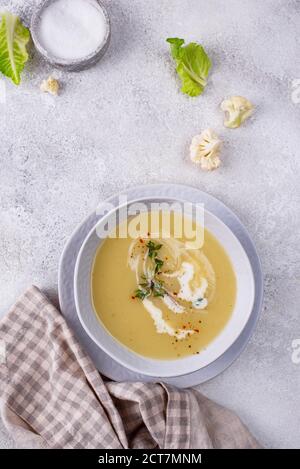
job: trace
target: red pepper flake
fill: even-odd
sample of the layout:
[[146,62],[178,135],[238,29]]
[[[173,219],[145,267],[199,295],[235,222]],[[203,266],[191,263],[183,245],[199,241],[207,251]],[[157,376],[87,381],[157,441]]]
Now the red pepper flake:
[[177,292],[173,292],[174,296],[177,296]]
[[144,240],[142,239],[140,239],[140,243],[144,243]]
[[199,333],[199,329],[195,329],[193,330],[197,333]]
[[150,232],[148,232],[147,234],[148,238],[150,236]]
[[184,329],[187,327],[184,325],[181,327]]
[[131,299],[135,300],[135,297],[133,296],[131,296]]

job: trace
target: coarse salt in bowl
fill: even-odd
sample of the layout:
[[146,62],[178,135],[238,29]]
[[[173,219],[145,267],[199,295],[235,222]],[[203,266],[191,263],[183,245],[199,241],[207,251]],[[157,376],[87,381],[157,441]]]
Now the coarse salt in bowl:
[[75,71],[90,67],[102,57],[107,49],[110,37],[110,23],[108,15],[101,2],[97,0],[44,0],[37,8],[32,16],[31,27],[31,32],[33,41],[37,49],[49,63],[55,66],[64,68],[68,70]]

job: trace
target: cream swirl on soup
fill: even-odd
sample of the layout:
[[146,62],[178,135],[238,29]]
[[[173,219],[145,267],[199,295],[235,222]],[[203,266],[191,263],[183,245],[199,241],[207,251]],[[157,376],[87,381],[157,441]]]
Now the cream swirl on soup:
[[[184,339],[188,336],[195,333],[194,329],[173,328],[164,318],[162,306],[164,304],[172,314],[186,314],[194,310],[202,310],[206,308],[209,300],[213,297],[216,282],[213,268],[206,256],[200,249],[187,249],[184,242],[174,238],[167,239],[163,237],[152,240],[142,238],[134,239],[130,245],[128,255],[128,265],[134,273],[140,289],[138,297],[142,300],[143,305],[153,320],[158,333],[165,333],[180,340]],[[151,295],[151,282],[159,282],[162,294],[158,295]],[[158,272],[154,272],[157,265],[152,258],[150,248],[157,246],[155,259],[159,261],[160,268]]]

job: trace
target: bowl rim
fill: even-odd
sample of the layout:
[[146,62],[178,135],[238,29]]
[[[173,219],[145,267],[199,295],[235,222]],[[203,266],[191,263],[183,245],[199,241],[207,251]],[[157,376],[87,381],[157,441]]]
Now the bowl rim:
[[94,51],[90,53],[90,54],[79,59],[64,59],[56,56],[47,50],[43,45],[39,38],[38,29],[41,14],[45,8],[46,8],[52,3],[60,0],[42,0],[35,8],[32,15],[30,23],[30,30],[33,43],[40,54],[50,63],[55,66],[65,68],[71,70],[79,70],[90,67],[103,56],[107,49],[110,41],[111,33],[111,22],[107,11],[101,0],[95,0],[102,11],[105,18],[106,28],[106,33],[103,40]]
[[[181,371],[175,374],[172,372],[163,372],[159,373],[143,369],[143,370],[124,360],[122,354],[118,355],[107,348],[105,344],[101,343],[93,332],[88,326],[81,312],[78,295],[77,283],[80,264],[85,247],[99,225],[105,223],[110,216],[115,212],[126,206],[145,201],[171,201],[183,203],[187,201],[177,197],[163,196],[149,196],[135,198],[123,204],[117,205],[110,210],[94,224],[87,234],[81,246],[77,256],[74,271],[74,297],[77,315],[81,324],[85,331],[97,346],[112,358],[125,367],[135,372],[142,373],[149,376],[170,377],[175,377],[194,372],[211,364],[226,352],[238,338],[241,335],[247,324],[251,315],[255,299],[255,285],[253,269],[248,256],[243,246],[233,231],[216,215],[204,207],[204,213],[208,213],[234,240],[239,246],[243,254],[251,274],[251,301],[247,307],[249,310],[243,322],[243,326],[234,334],[228,342],[224,350],[216,354],[212,360],[202,365],[195,369]],[[183,357],[180,359],[163,360],[146,357],[130,349],[111,334],[96,316],[96,314],[90,297],[91,308],[97,320],[99,326],[112,341],[117,344],[131,355],[148,362],[157,363],[176,363],[186,361],[190,356]],[[212,344],[225,329],[231,320],[229,320],[217,336],[210,342],[206,348]],[[221,241],[217,239],[232,262],[231,256],[224,247]],[[99,240],[98,249],[102,243],[107,238]]]

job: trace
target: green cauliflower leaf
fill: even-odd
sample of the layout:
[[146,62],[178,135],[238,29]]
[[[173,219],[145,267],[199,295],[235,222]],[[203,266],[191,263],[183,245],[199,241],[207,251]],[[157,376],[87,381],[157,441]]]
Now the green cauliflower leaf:
[[14,84],[19,85],[21,79],[20,75],[28,59],[28,54],[26,48],[26,46],[30,38],[30,32],[21,22],[19,17],[8,12],[0,13],[0,70],[4,75],[12,80]]
[[201,95],[207,83],[207,79],[211,66],[211,62],[203,47],[199,44],[195,43],[191,43],[185,46],[184,45],[185,40],[178,38],[168,38],[166,42],[170,43],[171,54],[176,63],[176,70],[181,80],[182,84],[181,91],[186,94],[193,97]]

